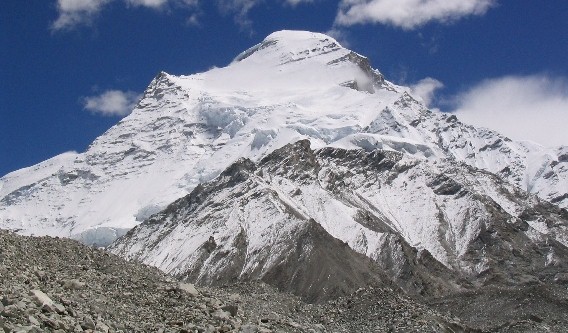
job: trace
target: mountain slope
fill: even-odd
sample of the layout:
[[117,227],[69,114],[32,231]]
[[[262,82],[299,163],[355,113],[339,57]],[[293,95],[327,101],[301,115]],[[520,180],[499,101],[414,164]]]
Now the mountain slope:
[[[357,253],[344,243],[330,236],[317,222],[305,216],[265,185],[259,182],[254,173],[255,166],[247,159],[234,164],[210,184],[200,185],[188,196],[179,200],[160,213],[152,217],[138,233],[128,232],[129,240],[113,248],[124,257],[148,262],[177,277],[194,281],[204,285],[221,285],[229,282],[267,279],[274,285],[303,296],[310,301],[345,295],[369,284],[390,283],[370,260]],[[132,246],[139,251],[133,255],[120,250]],[[322,293],[322,288],[329,292]]]
[[[214,178],[232,163],[243,157],[258,161],[276,149],[301,139],[309,139],[315,148],[330,147],[392,150],[430,161],[446,159],[462,162],[499,175],[513,184],[561,207],[568,206],[567,156],[568,148],[547,149],[535,144],[514,142],[494,132],[465,125],[452,116],[429,111],[408,93],[409,89],[392,84],[371,67],[367,59],[341,46],[332,38],[322,34],[292,31],[281,31],[268,36],[264,41],[239,55],[229,66],[194,75],[177,77],[162,72],[154,79],[133,112],[97,139],[82,153],[66,153],[32,167],[13,172],[0,179],[0,227],[19,231],[24,234],[53,235],[75,238],[89,244],[106,245],[170,203],[190,193],[197,185]],[[542,220],[534,220],[534,226],[542,225]]]
[[[204,284],[214,284],[237,280],[260,279],[297,294],[310,297],[315,293],[326,295],[346,286],[355,288],[365,281],[392,281],[409,294],[436,295],[493,284],[503,286],[539,282],[552,283],[559,280],[567,268],[568,249],[566,245],[568,218],[566,211],[532,197],[489,173],[450,161],[432,161],[405,156],[401,153],[376,149],[370,152],[327,147],[313,151],[307,139],[276,150],[257,163],[244,159],[233,164],[216,179],[199,186],[189,195],[177,201],[132,230],[112,245],[109,250],[126,258],[139,260],[177,276]],[[334,238],[346,243],[351,249],[370,258],[388,279],[369,273],[372,267],[344,248]],[[547,220],[546,229],[536,230],[526,221]],[[309,284],[310,290],[301,289]]]

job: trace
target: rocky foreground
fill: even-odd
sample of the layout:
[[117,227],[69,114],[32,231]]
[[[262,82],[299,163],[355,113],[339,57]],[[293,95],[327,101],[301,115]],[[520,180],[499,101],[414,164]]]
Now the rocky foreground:
[[[489,324],[484,326],[474,320],[469,320],[467,325],[481,327],[477,329],[470,328],[448,313],[459,307],[466,318],[474,316],[471,312],[473,308],[453,303],[453,299],[438,300],[436,305],[444,314],[408,298],[391,289],[368,287],[346,297],[319,304],[307,304],[297,297],[279,292],[262,282],[230,285],[219,288],[196,288],[191,284],[177,281],[154,268],[122,259],[105,251],[86,247],[72,240],[46,237],[36,238],[20,236],[0,230],[0,332],[223,332],[465,332],[522,331],[531,332],[562,332],[562,321],[554,321],[542,314],[520,320],[499,322],[497,326]],[[560,302],[556,311],[566,313],[566,301]],[[470,295],[466,302],[473,303]]]

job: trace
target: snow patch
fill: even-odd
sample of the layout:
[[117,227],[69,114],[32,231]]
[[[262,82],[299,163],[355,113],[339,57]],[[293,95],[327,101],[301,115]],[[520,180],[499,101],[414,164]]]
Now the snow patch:
[[397,137],[366,133],[356,133],[343,138],[330,144],[333,147],[348,149],[356,149],[361,148],[367,151],[380,150],[387,150],[400,152],[418,157],[427,158],[435,156],[435,152],[431,146],[408,139]]

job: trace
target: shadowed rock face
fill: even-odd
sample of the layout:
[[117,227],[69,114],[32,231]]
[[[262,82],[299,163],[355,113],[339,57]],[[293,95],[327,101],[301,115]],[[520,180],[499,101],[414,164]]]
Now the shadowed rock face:
[[368,286],[390,286],[390,280],[368,258],[354,251],[345,243],[332,237],[314,220],[310,220],[289,251],[287,257],[268,271],[261,279],[267,283],[276,286],[281,290],[290,291],[297,295],[302,295],[306,301],[313,302],[332,299],[350,294],[358,289]]
[[561,275],[567,268],[568,251],[565,245],[567,220],[565,211],[531,197],[489,173],[449,161],[436,163],[408,158],[397,152],[377,150],[368,151],[327,148],[312,150],[307,140],[284,146],[256,163],[244,158],[233,164],[212,181],[198,186],[193,192],[152,217],[112,245],[110,250],[125,257],[154,265],[176,276],[205,285],[216,285],[236,281],[261,280],[311,301],[319,301],[347,294],[367,284],[393,285],[411,295],[436,296],[489,286],[511,286],[546,283],[565,283]]

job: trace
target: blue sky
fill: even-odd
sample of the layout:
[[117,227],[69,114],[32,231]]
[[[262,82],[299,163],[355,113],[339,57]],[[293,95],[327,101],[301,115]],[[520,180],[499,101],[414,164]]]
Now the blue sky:
[[0,175],[31,165],[66,151],[84,151],[90,142],[121,119],[156,74],[162,70],[178,75],[204,71],[214,66],[225,66],[240,52],[257,43],[273,31],[285,29],[307,30],[330,33],[346,46],[370,58],[373,65],[396,83],[411,86],[427,101],[430,107],[453,112],[466,121],[500,130],[512,138],[533,140],[548,145],[568,145],[568,45],[568,0],[340,0],[5,0],[0,14]]

